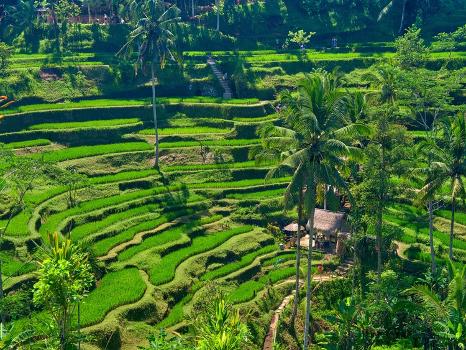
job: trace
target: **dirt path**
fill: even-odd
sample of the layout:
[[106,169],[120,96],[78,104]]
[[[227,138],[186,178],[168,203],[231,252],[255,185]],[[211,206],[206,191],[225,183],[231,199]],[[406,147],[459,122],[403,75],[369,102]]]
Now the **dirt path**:
[[[279,319],[282,312],[290,303],[294,297],[294,289],[293,292],[284,298],[279,306],[275,311],[269,326],[269,330],[264,341],[263,350],[273,350],[274,345],[279,322]],[[314,282],[318,282],[318,286],[322,282],[329,281],[339,277],[334,275],[327,274],[325,275],[315,275],[311,278]],[[295,283],[295,279],[293,277],[292,279],[288,279],[276,285],[277,286],[289,283]],[[300,286],[304,285],[304,281],[300,281]]]
[[404,253],[409,247],[409,245],[405,243],[399,241],[395,241],[393,242],[397,245],[396,252],[399,257],[403,259],[406,259],[406,257]]

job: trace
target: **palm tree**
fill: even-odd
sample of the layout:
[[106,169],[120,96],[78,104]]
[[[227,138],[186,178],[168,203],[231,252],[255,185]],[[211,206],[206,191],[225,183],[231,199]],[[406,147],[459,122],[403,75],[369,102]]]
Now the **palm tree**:
[[[408,0],[403,0],[402,3],[401,7],[402,11],[400,21],[400,25],[398,30],[398,34],[402,34],[403,31],[406,26],[405,25],[406,12],[408,3]],[[392,0],[390,0],[384,7],[380,12],[377,20],[379,21],[389,13],[393,7],[396,1]]]
[[406,22],[407,12],[408,12],[408,8],[412,8],[413,13],[417,13],[420,9],[425,8],[430,8],[431,4],[430,0],[389,0],[379,13],[377,21],[379,21],[389,13],[394,7],[399,6],[399,9],[401,9],[400,25],[398,30],[398,34],[401,35],[408,25]]
[[363,78],[373,84],[375,87],[380,89],[380,93],[379,98],[381,103],[387,103],[393,105],[396,99],[396,86],[398,78],[398,73],[395,67],[387,64],[383,64],[375,67],[373,72],[368,73],[363,75]]
[[309,220],[309,245],[307,262],[306,308],[304,338],[304,349],[308,349],[310,342],[309,338],[311,297],[311,274],[314,216],[316,205],[316,194],[317,186],[325,184],[347,191],[348,187],[340,172],[344,166],[348,157],[357,153],[355,148],[347,145],[347,141],[351,140],[356,134],[367,132],[367,128],[360,124],[350,124],[347,115],[346,104],[348,99],[346,95],[341,89],[341,80],[339,76],[323,71],[317,71],[312,74],[305,76],[298,84],[297,95],[287,91],[283,95],[285,127],[271,126],[262,134],[266,147],[273,149],[283,149],[284,153],[278,169],[296,169],[293,176],[287,192],[292,193],[299,193],[303,186],[306,190],[306,195],[303,201],[304,210]]
[[426,312],[424,313],[435,334],[436,334],[447,343],[449,349],[458,349],[463,348],[466,344],[466,311],[466,265],[462,264],[460,267],[456,267],[451,260],[447,260],[447,266],[449,273],[449,283],[447,296],[443,298],[435,293],[428,285],[416,285],[406,291],[415,297]]
[[159,141],[155,91],[156,76],[155,74],[156,66],[163,68],[165,67],[167,60],[175,60],[176,54],[174,51],[175,45],[174,24],[180,20],[179,15],[180,11],[176,6],[171,6],[167,9],[164,8],[164,3],[158,0],[150,0],[146,3],[142,4],[134,0],[131,7],[135,9],[136,17],[138,20],[136,27],[130,34],[127,43],[120,50],[118,54],[124,53],[130,54],[135,44],[138,44],[137,59],[136,65],[142,67],[149,64],[151,72],[152,102],[154,126],[155,130],[155,167],[158,168],[159,164]]
[[429,228],[429,242],[431,258],[431,271],[433,276],[436,274],[436,263],[434,243],[433,228],[434,206],[435,193],[436,189],[431,189],[428,185],[434,181],[436,177],[435,168],[432,167],[433,158],[438,148],[436,145],[436,140],[438,136],[438,129],[434,123],[430,128],[431,129],[426,128],[425,133],[425,139],[418,144],[417,151],[422,154],[424,152],[427,163],[427,167],[414,169],[414,173],[420,173],[426,176],[423,189],[419,193],[419,199],[427,204]]
[[219,31],[220,29],[220,0],[216,0],[216,30]]
[[431,164],[430,175],[426,184],[422,190],[426,195],[431,196],[441,188],[446,183],[450,182],[451,214],[449,252],[449,258],[453,260],[453,251],[454,231],[456,203],[457,199],[465,196],[465,189],[463,177],[466,176],[466,115],[458,115],[457,117],[444,119],[441,123],[441,131],[440,133],[441,139],[435,147],[435,159]]

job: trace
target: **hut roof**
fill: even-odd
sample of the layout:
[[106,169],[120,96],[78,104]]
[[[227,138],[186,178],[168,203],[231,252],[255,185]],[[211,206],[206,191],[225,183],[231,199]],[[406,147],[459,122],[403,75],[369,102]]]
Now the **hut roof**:
[[[298,224],[296,223],[292,223],[288,225],[283,228],[284,231],[293,232],[297,232],[298,228]],[[301,226],[301,230],[304,230],[304,228],[305,227]]]
[[[316,208],[314,216],[314,229],[319,232],[324,233],[327,237],[338,232],[347,230],[346,225],[345,217],[345,213],[339,212],[334,212],[327,210],[320,209]],[[307,226],[309,228],[309,222]]]

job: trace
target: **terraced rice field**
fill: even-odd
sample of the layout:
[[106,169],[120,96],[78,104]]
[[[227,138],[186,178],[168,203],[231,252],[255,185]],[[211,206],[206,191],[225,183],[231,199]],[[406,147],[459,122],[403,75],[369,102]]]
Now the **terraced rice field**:
[[[45,238],[49,232],[57,232],[76,241],[85,241],[95,255],[103,273],[97,284],[81,305],[81,325],[101,341],[108,326],[119,333],[119,326],[113,322],[114,318],[130,320],[138,309],[138,322],[176,328],[183,323],[193,303],[211,282],[218,282],[228,286],[230,297],[236,304],[251,301],[268,285],[279,283],[293,275],[293,252],[280,252],[271,234],[265,229],[267,218],[261,224],[240,219],[236,213],[243,203],[261,205],[280,201],[288,178],[278,178],[265,182],[264,175],[272,164],[258,165],[248,158],[249,151],[259,143],[254,131],[260,121],[274,120],[268,105],[246,103],[209,119],[209,125],[205,126],[206,118],[191,117],[186,106],[187,118],[178,119],[169,114],[163,120],[160,171],[153,168],[153,149],[150,119],[140,116],[137,111],[121,117],[101,118],[95,110],[81,105],[80,113],[64,119],[58,111],[35,118],[27,113],[40,107],[22,108],[20,114],[5,115],[0,123],[8,126],[8,132],[0,134],[0,140],[21,156],[38,158],[64,168],[72,164],[86,169],[87,181],[76,190],[76,205],[70,208],[66,186],[50,183],[43,183],[25,196],[25,209],[15,215],[6,233],[6,240],[25,252],[22,257],[2,251],[7,290],[20,286],[23,281],[33,280],[34,265],[28,262],[35,248],[27,243],[32,239]],[[110,141],[86,136],[125,126],[124,132],[113,136]],[[121,167],[142,154],[137,166]],[[77,142],[68,144],[55,135],[63,134]],[[22,154],[21,149],[32,150]],[[96,172],[96,168],[109,170]],[[0,226],[7,224],[4,218]]]

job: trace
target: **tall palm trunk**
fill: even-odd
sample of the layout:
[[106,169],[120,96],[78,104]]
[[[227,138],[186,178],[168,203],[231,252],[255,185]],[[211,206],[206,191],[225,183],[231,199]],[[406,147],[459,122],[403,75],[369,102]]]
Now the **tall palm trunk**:
[[296,318],[299,301],[299,290],[300,284],[299,286],[300,278],[300,250],[301,228],[302,217],[303,197],[303,187],[301,186],[299,190],[298,217],[297,239],[296,246],[296,275],[295,290],[295,294],[293,308],[291,318],[291,324],[294,328]]
[[60,41],[59,28],[56,13],[55,8],[55,4],[56,3],[52,2],[51,11],[52,18],[54,31],[56,42],[58,52],[61,52],[61,45]]
[[326,185],[324,185],[323,203],[323,209],[326,210],[327,210],[327,196],[328,186]]
[[400,22],[399,33],[401,35],[403,33],[405,20],[406,15],[406,11],[408,0],[404,0],[403,3],[402,9],[402,13]]
[[429,200],[428,204],[429,220],[429,242],[430,246],[431,262],[431,267],[432,275],[434,275],[436,271],[435,251],[433,239],[433,207],[432,200]]
[[451,219],[450,228],[450,232],[449,251],[449,256],[450,260],[453,260],[454,257],[453,252],[454,229],[455,217],[456,197],[452,195]]
[[[0,257],[0,302],[2,302],[4,297],[3,282],[2,265],[2,261]],[[4,328],[6,321],[6,320],[5,316],[3,312],[1,312],[0,319],[0,340],[3,339],[4,335]]]
[[381,280],[382,262],[382,238],[383,216],[383,204],[381,203],[380,202],[377,208],[376,229],[376,240],[377,262],[377,282],[379,285]]
[[159,166],[159,144],[158,125],[156,107],[155,86],[155,71],[154,62],[152,62],[151,65],[151,80],[152,94],[153,116],[155,132],[155,167],[158,168]]
[[[3,241],[3,235],[6,233],[9,226],[12,220],[15,210],[16,206],[12,208],[8,217],[8,220],[5,226],[0,232],[0,246]],[[3,266],[1,258],[0,259],[0,303],[2,302],[4,297],[3,278]],[[5,313],[1,310],[0,311],[0,339],[3,339],[4,334],[4,329],[6,322],[6,317]],[[23,200],[26,192],[22,191],[19,198],[19,202],[17,203],[22,203]]]
[[219,13],[220,9],[219,8],[220,4],[220,0],[216,0],[217,14],[217,19],[216,30],[219,31],[220,29],[220,11]]
[[309,227],[309,245],[307,259],[307,277],[306,300],[305,318],[304,337],[304,350],[306,350],[309,348],[310,340],[310,325],[311,303],[311,285],[312,253],[312,247],[314,232],[314,219],[316,200],[316,187],[314,181],[311,186],[309,195],[310,197]]
[[376,239],[377,261],[377,282],[380,286],[381,279],[382,265],[383,264],[382,257],[383,244],[382,240],[383,220],[383,212],[385,204],[386,188],[385,180],[386,175],[385,154],[385,149],[383,144],[381,147],[381,181],[379,191],[380,198],[377,206],[376,221]]
[[87,4],[88,20],[89,25],[91,22],[91,13],[90,4],[90,0],[88,0]]

